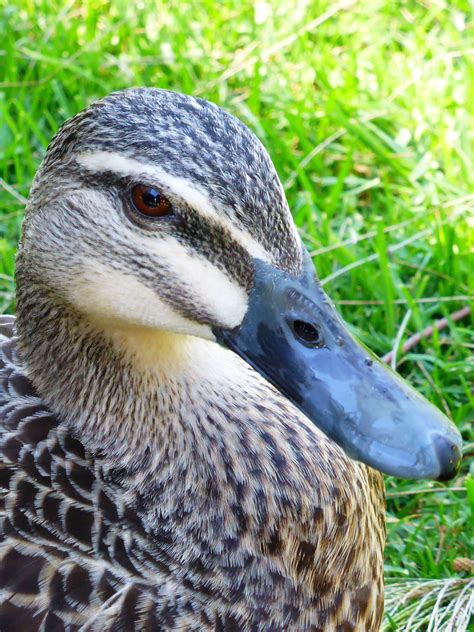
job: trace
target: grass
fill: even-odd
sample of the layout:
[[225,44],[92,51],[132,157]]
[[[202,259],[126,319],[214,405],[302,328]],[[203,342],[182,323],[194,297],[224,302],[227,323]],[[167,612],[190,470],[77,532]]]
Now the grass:
[[[109,91],[133,85],[160,86],[198,95],[217,102],[245,121],[267,146],[281,176],[296,221],[327,289],[358,336],[381,355],[416,331],[466,305],[474,306],[473,120],[474,82],[472,9],[466,0],[328,1],[229,1],[163,2],[0,0],[0,216],[0,306],[3,311],[14,311],[14,255],[23,213],[23,199],[50,138],[64,120]],[[388,590],[386,630],[474,630],[473,623],[457,615],[469,610],[469,567],[464,558],[472,560],[474,508],[473,361],[472,323],[462,320],[398,357],[398,370],[455,421],[465,437],[465,459],[461,475],[448,485],[387,479],[388,546],[385,553]]]

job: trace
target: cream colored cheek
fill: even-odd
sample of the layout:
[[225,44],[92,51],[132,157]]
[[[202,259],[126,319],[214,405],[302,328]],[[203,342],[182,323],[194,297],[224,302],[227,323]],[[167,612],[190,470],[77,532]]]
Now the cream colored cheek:
[[97,263],[90,262],[84,277],[78,282],[68,287],[69,298],[77,307],[97,324],[103,326],[118,324],[132,325],[204,337],[210,339],[214,338],[209,326],[200,324],[185,318],[174,310],[151,290],[134,277],[123,272],[112,269]]
[[[145,253],[144,257],[152,257],[160,269],[169,271],[168,287],[178,296],[184,290],[194,304],[197,312],[202,307],[211,317],[214,324],[230,328],[234,328],[242,322],[248,306],[248,295],[244,288],[235,280],[231,278],[202,255],[191,251],[173,237],[169,236],[160,237],[139,235],[131,232],[127,237],[127,241],[133,245],[137,251]],[[191,303],[189,312],[194,311]]]

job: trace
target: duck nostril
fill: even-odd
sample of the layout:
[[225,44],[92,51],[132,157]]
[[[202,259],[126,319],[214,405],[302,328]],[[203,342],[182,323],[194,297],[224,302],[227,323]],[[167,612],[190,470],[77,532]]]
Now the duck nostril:
[[312,324],[305,321],[299,320],[294,320],[291,324],[292,329],[295,336],[298,340],[307,346],[314,347],[318,347],[322,346],[322,340],[319,332],[317,328]]

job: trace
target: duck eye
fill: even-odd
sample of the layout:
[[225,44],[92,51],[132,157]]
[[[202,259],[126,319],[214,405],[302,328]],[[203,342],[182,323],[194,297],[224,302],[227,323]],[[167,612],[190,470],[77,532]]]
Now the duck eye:
[[140,184],[133,187],[131,194],[131,198],[133,205],[138,212],[148,217],[161,217],[169,214],[172,209],[171,204],[168,199],[164,196],[154,187]]

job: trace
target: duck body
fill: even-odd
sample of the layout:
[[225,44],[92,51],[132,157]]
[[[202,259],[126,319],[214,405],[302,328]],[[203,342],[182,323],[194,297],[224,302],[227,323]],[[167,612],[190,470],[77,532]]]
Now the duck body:
[[[210,358],[222,368],[222,381],[212,375],[198,384],[184,381],[169,385],[170,401],[153,401],[153,410],[142,404],[148,418],[154,414],[162,432],[154,448],[134,446],[135,461],[123,466],[126,457],[113,454],[113,437],[90,435],[85,445],[71,429],[48,410],[24,374],[11,321],[3,324],[2,357],[2,438],[6,500],[2,531],[2,604],[0,608],[0,629],[91,630],[378,630],[383,606],[384,494],[381,474],[350,459],[236,356],[204,341],[195,341],[194,372],[201,358],[203,372]],[[124,422],[147,425],[140,412]],[[143,385],[128,383],[138,402]],[[109,364],[110,375],[121,375]],[[109,358],[106,348],[98,356]],[[84,398],[80,391],[71,396]]]
[[0,348],[0,484],[0,631],[92,630],[377,632],[383,613],[384,487],[380,471],[407,477],[449,478],[457,472],[460,452],[459,434],[446,418],[373,357],[349,334],[316,280],[312,264],[296,231],[279,179],[263,146],[241,122],[209,102],[162,90],[136,89],[110,95],[67,122],[51,143],[31,189],[16,268],[18,319],[2,318]]

